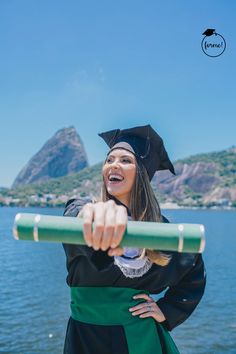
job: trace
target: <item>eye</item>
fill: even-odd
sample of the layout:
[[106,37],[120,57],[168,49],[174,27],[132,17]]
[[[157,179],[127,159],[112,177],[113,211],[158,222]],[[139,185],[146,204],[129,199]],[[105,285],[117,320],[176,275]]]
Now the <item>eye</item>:
[[127,163],[132,163],[131,159],[127,158],[123,158],[122,161],[122,162]]
[[111,163],[112,161],[112,160],[109,156],[106,160],[106,163]]

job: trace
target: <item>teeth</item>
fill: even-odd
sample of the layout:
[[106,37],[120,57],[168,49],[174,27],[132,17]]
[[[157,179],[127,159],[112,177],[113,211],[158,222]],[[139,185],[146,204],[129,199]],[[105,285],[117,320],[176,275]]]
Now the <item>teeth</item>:
[[123,177],[119,175],[111,174],[109,177],[109,181],[116,181],[117,180],[122,181],[124,178]]

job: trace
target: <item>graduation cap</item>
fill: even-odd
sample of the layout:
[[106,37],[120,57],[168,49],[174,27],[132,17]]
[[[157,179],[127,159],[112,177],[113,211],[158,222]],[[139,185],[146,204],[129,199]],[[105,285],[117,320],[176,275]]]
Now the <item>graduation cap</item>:
[[213,35],[215,33],[215,29],[208,29],[202,33],[202,35],[209,36]]
[[121,148],[129,151],[135,155],[137,159],[141,160],[147,171],[150,181],[154,175],[156,171],[169,169],[174,175],[175,173],[174,167],[171,162],[165,149],[164,144],[162,139],[155,131],[150,125],[145,125],[123,130],[117,129],[105,132],[98,134],[103,139],[110,148],[109,154],[113,149]]

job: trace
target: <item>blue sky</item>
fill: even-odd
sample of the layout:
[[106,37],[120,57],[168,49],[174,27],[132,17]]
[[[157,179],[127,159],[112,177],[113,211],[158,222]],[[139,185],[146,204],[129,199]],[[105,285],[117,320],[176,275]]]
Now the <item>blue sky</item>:
[[[74,125],[83,141],[91,164],[102,160],[107,149],[96,133],[110,129],[131,127],[135,125],[151,124],[163,138],[170,157],[174,160],[201,152],[218,151],[236,144],[235,93],[236,65],[236,29],[235,22],[236,4],[234,0],[222,1],[151,1],[125,0],[116,1],[42,0],[38,1],[26,0],[1,0],[0,5],[0,86],[0,186],[10,186],[20,170],[28,161],[56,131],[64,127]],[[202,32],[208,28],[213,28],[225,38],[227,45],[226,51],[220,57],[212,58],[205,55],[201,49]]]

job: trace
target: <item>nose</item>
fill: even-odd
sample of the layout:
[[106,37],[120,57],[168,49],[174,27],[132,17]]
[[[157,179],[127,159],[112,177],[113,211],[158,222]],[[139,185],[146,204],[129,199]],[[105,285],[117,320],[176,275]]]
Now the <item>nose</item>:
[[118,168],[119,166],[119,161],[120,160],[116,159],[109,165],[113,167],[111,168]]

